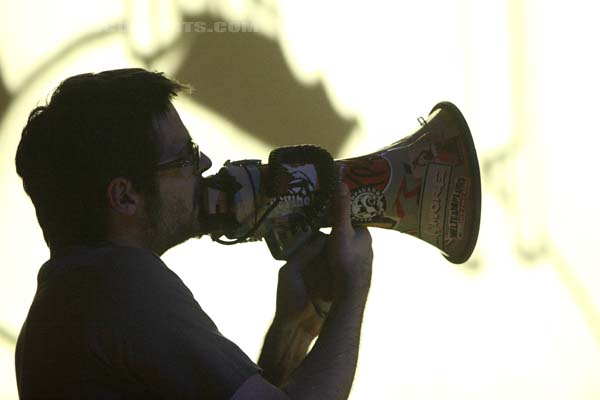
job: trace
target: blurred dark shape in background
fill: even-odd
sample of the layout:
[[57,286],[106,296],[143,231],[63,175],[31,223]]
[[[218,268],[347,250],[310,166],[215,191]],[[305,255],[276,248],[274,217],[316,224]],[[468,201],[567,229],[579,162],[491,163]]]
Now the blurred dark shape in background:
[[5,85],[1,70],[0,71],[0,121],[2,121],[2,119],[8,107],[8,105],[11,99],[11,97]]
[[[327,149],[334,155],[338,152],[357,123],[355,119],[342,117],[334,109],[322,84],[305,86],[294,76],[287,63],[279,43],[256,32],[209,32],[195,33],[182,34],[183,40],[189,40],[189,50],[179,70],[173,74],[179,81],[191,84],[195,88],[193,99],[221,115],[242,129],[263,141],[273,148],[287,145],[307,143],[318,145]],[[224,19],[207,14],[184,15],[184,21],[198,21],[210,26]]]
[[2,342],[7,343],[11,345],[15,344],[17,339],[16,334],[12,332],[9,328],[7,328],[2,325],[0,325],[0,345],[2,345]]

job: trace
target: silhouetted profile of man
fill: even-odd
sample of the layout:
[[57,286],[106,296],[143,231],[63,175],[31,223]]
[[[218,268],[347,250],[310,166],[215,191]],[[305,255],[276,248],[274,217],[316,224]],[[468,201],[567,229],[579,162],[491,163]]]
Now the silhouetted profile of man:
[[[99,399],[345,399],[349,393],[355,372],[363,311],[370,285],[372,256],[371,239],[367,229],[354,229],[350,222],[349,195],[346,186],[339,187],[331,236],[321,234],[294,255],[280,270],[275,318],[268,331],[257,366],[235,344],[223,337],[180,279],[159,258],[167,249],[203,233],[204,209],[201,199],[206,184],[201,174],[211,166],[211,161],[192,141],[170,100],[186,87],[160,74],[134,68],[73,76],[60,84],[46,105],[35,108],[28,118],[16,155],[16,168],[32,201],[52,257],[39,270],[37,291],[18,340],[15,359],[19,396],[24,399],[55,398]],[[306,276],[322,275],[325,270],[330,277],[328,289],[308,289]],[[330,312],[324,318],[316,311],[310,296],[331,302]],[[315,346],[307,353],[311,341],[318,336]]]

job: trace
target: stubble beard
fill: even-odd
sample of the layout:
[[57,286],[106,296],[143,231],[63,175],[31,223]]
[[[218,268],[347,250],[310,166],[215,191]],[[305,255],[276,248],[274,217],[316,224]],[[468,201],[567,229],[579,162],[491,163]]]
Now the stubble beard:
[[[202,224],[199,217],[200,212],[195,204],[190,208],[183,199],[179,198],[172,199],[167,203],[163,202],[157,192],[149,198],[147,210],[148,223],[147,236],[147,241],[157,254],[161,254],[173,247],[186,241],[191,238],[199,238],[202,236],[201,229]],[[194,196],[197,196],[197,187],[194,191]]]

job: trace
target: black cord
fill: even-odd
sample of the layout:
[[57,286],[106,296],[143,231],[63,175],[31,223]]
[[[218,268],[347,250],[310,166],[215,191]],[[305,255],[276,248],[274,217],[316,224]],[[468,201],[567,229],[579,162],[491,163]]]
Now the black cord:
[[216,242],[220,244],[227,245],[231,245],[240,243],[244,242],[251,236],[256,232],[265,219],[274,209],[280,202],[279,196],[274,202],[265,212],[261,217],[255,224],[251,230],[241,237],[237,239],[229,241],[224,240],[217,238],[211,238]]

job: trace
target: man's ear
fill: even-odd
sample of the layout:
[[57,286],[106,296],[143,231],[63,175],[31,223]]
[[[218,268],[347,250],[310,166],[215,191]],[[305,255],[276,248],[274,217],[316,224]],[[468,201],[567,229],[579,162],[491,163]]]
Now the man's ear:
[[118,213],[130,216],[133,216],[141,205],[141,195],[135,191],[130,180],[122,177],[118,177],[111,180],[107,187],[106,196],[109,208]]

